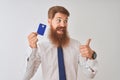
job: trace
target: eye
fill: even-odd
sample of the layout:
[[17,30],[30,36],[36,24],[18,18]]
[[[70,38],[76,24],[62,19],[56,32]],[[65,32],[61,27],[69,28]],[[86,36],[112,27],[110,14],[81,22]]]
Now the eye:
[[69,20],[64,20],[64,23],[67,23],[68,21]]
[[61,22],[61,19],[58,19],[56,20],[58,24],[59,23]]

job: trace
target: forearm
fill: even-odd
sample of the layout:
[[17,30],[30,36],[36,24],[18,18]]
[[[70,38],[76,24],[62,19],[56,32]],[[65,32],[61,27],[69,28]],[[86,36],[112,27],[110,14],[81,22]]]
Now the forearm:
[[90,78],[94,78],[95,74],[96,76],[98,64],[97,60],[93,60],[84,58],[82,58],[80,64],[82,67],[84,73]]
[[24,79],[22,80],[29,80],[33,77],[39,66],[40,62],[40,56],[38,55],[37,48],[36,49],[32,49],[32,52],[30,56],[27,61],[27,66],[26,71],[24,77]]

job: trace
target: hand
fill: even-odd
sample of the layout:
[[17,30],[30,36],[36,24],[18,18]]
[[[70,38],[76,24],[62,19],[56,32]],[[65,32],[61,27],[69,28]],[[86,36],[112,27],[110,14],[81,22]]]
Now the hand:
[[87,58],[92,59],[92,54],[95,52],[90,48],[89,44],[90,46],[91,39],[88,39],[85,45],[80,45],[80,52],[82,56]]
[[37,40],[38,42],[37,33],[36,32],[32,32],[28,37],[29,46],[32,48],[37,48]]

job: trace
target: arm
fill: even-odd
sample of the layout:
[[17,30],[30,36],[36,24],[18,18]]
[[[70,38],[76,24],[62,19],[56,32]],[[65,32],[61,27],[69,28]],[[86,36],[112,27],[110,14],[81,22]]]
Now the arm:
[[80,66],[82,67],[83,71],[88,78],[94,78],[95,74],[96,76],[97,71],[98,63],[96,59],[95,60],[91,59],[88,59],[84,57],[80,56],[79,60],[80,58]]
[[27,60],[27,65],[26,72],[24,76],[24,79],[22,80],[29,80],[33,77],[39,66],[41,61],[40,59],[39,50],[37,49],[40,49],[38,45],[37,47],[37,41],[38,41],[37,37],[37,33],[36,32],[32,32],[28,37],[29,46],[31,47],[32,51],[31,55],[30,56]]
[[91,40],[92,39],[88,39],[88,40],[85,45],[80,45],[80,63],[83,68],[84,73],[90,78],[94,78],[94,77],[97,72],[97,60],[94,58],[96,58],[95,54],[96,54],[90,47],[89,45]]
[[26,73],[25,71],[24,79],[22,80],[29,80],[33,77],[37,70],[39,66],[41,61],[40,60],[40,55],[39,57],[37,50],[38,52],[37,48],[35,48],[31,50],[33,51],[32,52],[30,56],[27,60],[27,64]]

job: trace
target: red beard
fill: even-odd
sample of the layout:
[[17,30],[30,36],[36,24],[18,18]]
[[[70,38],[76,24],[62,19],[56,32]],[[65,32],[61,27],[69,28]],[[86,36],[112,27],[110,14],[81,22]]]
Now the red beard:
[[[58,27],[55,29],[51,28],[53,27],[51,26],[49,34],[49,38],[52,42],[54,45],[59,46],[67,46],[69,42],[69,38],[70,39],[68,35],[68,33],[66,29],[66,27]],[[60,30],[62,30],[63,34],[59,34],[56,32]]]

